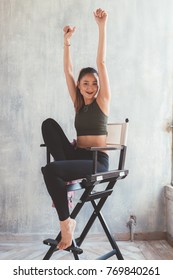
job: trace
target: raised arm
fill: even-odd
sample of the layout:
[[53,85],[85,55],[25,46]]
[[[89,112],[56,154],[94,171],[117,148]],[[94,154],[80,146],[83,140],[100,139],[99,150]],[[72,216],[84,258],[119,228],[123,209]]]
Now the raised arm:
[[64,71],[66,79],[67,86],[71,97],[74,104],[76,96],[76,87],[75,80],[73,74],[73,70],[71,57],[70,52],[71,38],[75,30],[75,27],[65,26],[64,29]]
[[108,75],[106,65],[106,28],[108,15],[105,11],[101,9],[98,9],[94,12],[94,16],[96,21],[98,25],[99,35],[98,44],[97,57],[96,59],[99,76],[100,84],[100,88],[99,93],[97,99],[97,101],[99,104],[104,113],[109,114],[109,107],[111,95],[111,94]]

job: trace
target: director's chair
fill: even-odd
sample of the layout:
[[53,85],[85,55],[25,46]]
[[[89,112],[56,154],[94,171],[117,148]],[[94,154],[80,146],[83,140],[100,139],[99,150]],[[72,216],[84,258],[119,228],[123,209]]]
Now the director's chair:
[[[82,193],[72,212],[70,216],[71,218],[75,219],[86,202],[90,202],[93,208],[93,211],[82,232],[78,238],[72,240],[72,245],[68,248],[64,250],[72,253],[75,260],[80,260],[79,255],[83,253],[81,246],[84,240],[95,220],[98,218],[112,248],[112,250],[101,256],[97,259],[104,260],[109,258],[115,254],[118,260],[123,260],[123,257],[117,244],[111,233],[101,212],[101,210],[107,199],[112,193],[114,187],[118,180],[124,179],[128,174],[128,170],[125,169],[125,162],[127,146],[127,142],[128,118],[122,123],[114,123],[108,124],[108,129],[107,142],[106,147],[88,147],[87,149],[93,152],[93,173],[78,181],[74,183],[68,183],[66,187],[68,192],[82,190]],[[97,152],[102,150],[111,151],[119,151],[118,158],[117,166],[115,169],[100,173],[97,172]],[[54,252],[58,251],[57,246],[61,238],[61,231],[55,239],[47,239],[42,242],[50,247],[43,259],[45,260],[49,260]],[[50,153],[48,148],[45,144],[41,144],[40,147],[46,147],[47,163],[51,161]],[[104,190],[97,191],[94,189],[96,185],[102,184],[103,182]]]

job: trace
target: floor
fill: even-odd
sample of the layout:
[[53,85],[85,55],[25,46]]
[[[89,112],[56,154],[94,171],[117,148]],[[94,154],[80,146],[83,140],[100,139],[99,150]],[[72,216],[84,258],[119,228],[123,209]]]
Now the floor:
[[[118,241],[117,243],[123,256],[125,260],[173,260],[173,247],[170,246],[166,240],[151,240],[149,241]],[[42,260],[49,247],[49,246],[43,244],[42,240],[30,241],[25,240],[25,238],[16,241],[11,239],[0,239],[0,260]],[[107,241],[104,237],[100,237],[98,242],[98,237],[90,236],[81,246],[84,252],[79,258],[89,260],[95,259],[99,256],[104,254],[111,250],[111,248]],[[67,252],[55,252],[51,259],[55,259],[68,260],[73,259],[72,253]],[[112,259],[116,259],[116,255],[110,258]]]

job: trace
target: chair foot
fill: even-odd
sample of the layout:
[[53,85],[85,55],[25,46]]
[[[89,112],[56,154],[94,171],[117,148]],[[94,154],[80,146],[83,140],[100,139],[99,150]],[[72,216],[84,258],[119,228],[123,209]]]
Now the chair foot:
[[57,246],[58,243],[57,242],[55,239],[47,239],[43,241],[43,244],[51,246]]
[[69,247],[66,249],[64,250],[72,252],[73,254],[73,252],[77,254],[78,254],[78,255],[83,253],[83,250],[79,247],[69,246],[71,247]]
[[[77,254],[82,254],[83,252],[83,250],[79,247],[72,245],[71,246],[65,249],[65,251],[68,251],[73,253],[73,252]],[[42,242],[46,245],[53,246],[53,247],[57,247],[58,243],[57,240],[48,238],[49,239],[47,239]],[[58,248],[57,249],[58,251]]]

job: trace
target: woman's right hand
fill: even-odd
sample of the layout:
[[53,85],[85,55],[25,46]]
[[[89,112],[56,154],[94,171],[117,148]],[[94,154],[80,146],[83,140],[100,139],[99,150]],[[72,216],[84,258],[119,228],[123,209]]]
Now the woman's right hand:
[[106,11],[99,8],[100,9],[98,9],[94,12],[94,16],[97,23],[99,25],[105,24],[107,20],[108,16],[107,12]]
[[63,30],[64,32],[64,43],[66,44],[70,44],[70,40],[72,36],[76,29],[76,27],[66,26],[65,26]]

